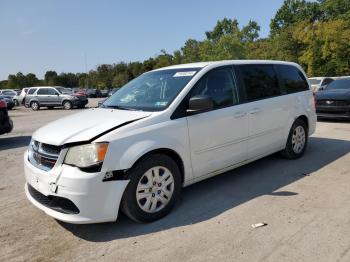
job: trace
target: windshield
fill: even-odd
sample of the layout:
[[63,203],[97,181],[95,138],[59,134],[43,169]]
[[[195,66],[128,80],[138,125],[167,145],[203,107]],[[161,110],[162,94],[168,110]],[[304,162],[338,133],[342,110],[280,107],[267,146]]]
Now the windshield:
[[309,79],[310,84],[313,85],[317,85],[321,83],[321,80],[313,79]]
[[350,89],[350,79],[343,79],[339,80],[336,80],[330,83],[326,88],[326,90],[343,89]]
[[200,69],[198,68],[172,69],[149,72],[138,77],[125,85],[103,103],[102,107],[109,107],[130,110],[157,111],[161,111],[168,107],[178,94]]

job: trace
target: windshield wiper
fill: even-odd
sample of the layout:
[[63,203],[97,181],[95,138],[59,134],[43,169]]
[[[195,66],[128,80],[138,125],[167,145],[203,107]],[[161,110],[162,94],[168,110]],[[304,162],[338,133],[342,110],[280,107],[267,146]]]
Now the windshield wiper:
[[120,106],[114,105],[116,106],[108,106],[102,105],[103,108],[109,108],[123,110],[136,111],[140,111],[134,108]]

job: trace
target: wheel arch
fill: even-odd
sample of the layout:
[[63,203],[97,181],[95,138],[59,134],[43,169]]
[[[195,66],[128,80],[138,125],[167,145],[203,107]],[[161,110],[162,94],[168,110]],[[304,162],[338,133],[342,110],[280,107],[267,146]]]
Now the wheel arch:
[[293,124],[295,121],[295,120],[299,120],[303,121],[306,125],[307,129],[309,129],[309,120],[307,116],[303,114],[303,115],[298,116],[294,121]]
[[162,154],[167,156],[171,158],[176,163],[179,168],[181,176],[181,182],[184,183],[185,176],[185,172],[184,163],[181,157],[175,150],[168,148],[156,148],[158,149],[153,149],[145,153],[141,156],[133,163],[132,167],[134,166],[143,159],[148,156],[154,154]]

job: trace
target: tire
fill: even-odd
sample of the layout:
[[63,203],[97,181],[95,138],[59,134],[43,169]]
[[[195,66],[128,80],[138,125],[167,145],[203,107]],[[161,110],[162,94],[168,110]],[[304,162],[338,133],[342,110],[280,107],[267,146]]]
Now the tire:
[[[121,206],[123,213],[136,222],[152,222],[161,218],[168,214],[171,210],[179,197],[181,190],[181,176],[179,168],[173,159],[163,154],[153,154],[145,157],[138,162],[126,174],[126,179],[131,179],[123,195]],[[160,170],[160,176],[157,176],[156,170]],[[161,180],[165,178],[165,182]]]
[[38,102],[34,101],[30,103],[30,106],[33,111],[36,111],[40,109],[40,106]]
[[281,151],[282,155],[283,156],[288,159],[297,159],[301,157],[304,153],[306,149],[308,140],[308,130],[307,126],[305,122],[299,119],[297,119],[293,124],[290,131],[285,149]]
[[69,101],[64,101],[62,105],[64,106],[62,107],[66,110],[68,110],[72,109],[72,103]]

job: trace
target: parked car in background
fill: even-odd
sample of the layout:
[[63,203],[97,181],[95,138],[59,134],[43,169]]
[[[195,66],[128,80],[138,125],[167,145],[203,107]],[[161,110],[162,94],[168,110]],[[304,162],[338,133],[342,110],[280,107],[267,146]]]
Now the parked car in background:
[[334,79],[330,77],[313,77],[308,79],[311,85],[311,90],[312,88],[313,92],[316,92],[321,89],[322,90],[324,88],[333,81],[334,81]]
[[7,105],[7,109],[10,110],[14,108],[15,104],[15,103],[12,98],[7,96],[1,95],[0,96],[0,100],[4,100],[5,101]]
[[2,134],[9,133],[12,131],[13,127],[13,123],[8,114],[7,106],[6,101],[0,98],[0,135]]
[[71,88],[67,88],[59,87],[60,92],[63,94],[73,94],[73,90]]
[[0,88],[0,95],[2,95],[13,98],[14,97],[18,94],[13,90],[5,89],[1,90]]
[[74,95],[78,95],[87,96],[86,89],[73,88],[72,90]]
[[97,98],[101,97],[101,91],[98,89],[87,89],[86,91],[86,95],[90,98]]
[[104,89],[100,90],[101,93],[101,97],[108,97],[108,95],[110,91],[110,89]]
[[249,61],[220,61],[171,66],[145,73],[128,83],[104,102],[101,108],[95,108],[65,117],[42,127],[33,134],[31,142],[24,156],[25,191],[28,198],[35,206],[59,220],[72,223],[88,223],[116,221],[120,209],[130,218],[139,222],[151,222],[167,215],[180,197],[181,188],[243,165],[279,151],[288,159],[296,159],[302,157],[307,147],[308,137],[315,132],[316,118],[313,96],[304,72],[298,64],[273,61]]
[[13,97],[13,100],[16,106],[23,105],[24,105],[24,99],[27,93],[29,88],[23,88],[19,94]]
[[47,86],[45,87],[33,87],[29,89],[25,99],[25,103],[26,107],[30,107],[34,110],[38,110],[42,107],[54,108],[55,107],[62,107],[65,109],[71,109],[74,107],[83,108],[88,102],[87,96],[79,96],[71,94],[66,94],[62,93],[64,89],[63,87],[53,87]]
[[350,119],[350,78],[340,78],[335,80],[328,85],[322,90],[318,92],[317,91],[315,95],[316,101],[316,110],[318,118],[329,118],[346,119]]

